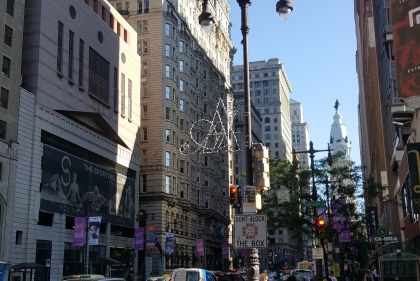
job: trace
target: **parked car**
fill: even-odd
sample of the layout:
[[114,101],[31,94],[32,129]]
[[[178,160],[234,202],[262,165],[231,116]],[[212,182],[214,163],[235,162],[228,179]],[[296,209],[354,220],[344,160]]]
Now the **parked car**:
[[70,275],[62,277],[62,281],[67,280],[75,280],[92,279],[98,279],[105,278],[105,276],[104,275],[92,274],[81,274],[77,275]]
[[217,281],[217,279],[215,275],[212,271],[198,268],[179,268],[174,270],[172,274],[172,281]]
[[149,281],[166,281],[164,280],[168,277],[163,277],[160,276],[156,277],[150,277],[146,280]]
[[218,281],[245,281],[244,277],[241,274],[237,273],[227,272],[229,273],[218,272],[216,275]]
[[302,277],[304,281],[315,281],[315,277],[314,273],[310,270],[300,270],[298,269],[293,271],[293,275],[296,275]]

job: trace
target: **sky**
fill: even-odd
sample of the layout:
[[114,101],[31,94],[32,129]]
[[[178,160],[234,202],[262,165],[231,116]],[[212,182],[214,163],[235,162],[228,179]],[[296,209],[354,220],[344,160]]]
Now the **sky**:
[[[340,104],[339,110],[341,114],[352,144],[352,160],[360,166],[360,151],[359,147],[357,107],[358,103],[358,85],[356,69],[356,39],[354,13],[354,4],[352,0],[325,0],[321,1],[303,0],[293,0],[294,8],[288,20],[282,21],[275,10],[276,0],[253,0],[248,9],[249,36],[248,49],[249,62],[268,60],[272,58],[278,58],[283,65],[292,88],[290,98],[302,103],[304,120],[309,126],[309,139],[314,142],[314,150],[323,150],[327,148],[333,117],[335,113],[334,105],[337,98]],[[243,53],[241,25],[241,13],[239,5],[236,0],[228,0],[231,9],[229,14],[232,25],[231,35],[234,46],[237,50],[234,59],[233,65],[243,65]],[[326,156],[326,153],[315,153],[315,160]]]

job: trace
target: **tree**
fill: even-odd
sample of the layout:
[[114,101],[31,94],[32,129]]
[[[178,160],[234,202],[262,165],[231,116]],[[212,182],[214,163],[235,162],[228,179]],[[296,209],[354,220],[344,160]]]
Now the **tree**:
[[[364,232],[365,227],[364,205],[358,205],[356,199],[360,196],[362,189],[361,167],[357,166],[350,162],[342,166],[336,164],[344,156],[338,152],[333,158],[333,165],[329,167],[326,159],[318,160],[315,164],[314,172],[318,201],[326,201],[327,207],[318,215],[324,215],[327,220],[325,239],[320,240],[323,247],[325,242],[337,242],[338,236],[346,230],[353,234],[354,244],[358,242],[354,235],[360,232]],[[263,195],[263,207],[261,212],[267,214],[267,227],[273,229],[286,228],[291,235],[301,241],[306,237],[313,237],[315,220],[313,208],[305,207],[305,202],[311,201],[312,183],[311,178],[312,172],[306,169],[297,169],[288,160],[270,159],[270,174],[271,190]],[[331,214],[332,209],[330,203],[335,200],[345,200],[346,204],[335,205],[334,213],[348,219],[333,222]]]
[[134,252],[133,248],[129,246],[125,246],[122,252],[121,253],[121,262],[125,263],[127,266],[129,272],[126,278],[127,281],[131,281],[135,278],[132,277],[134,277],[130,271],[130,265],[133,264],[134,260]]

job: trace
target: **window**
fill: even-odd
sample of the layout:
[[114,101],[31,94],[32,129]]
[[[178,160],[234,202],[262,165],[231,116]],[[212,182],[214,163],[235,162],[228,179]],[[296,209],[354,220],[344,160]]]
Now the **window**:
[[142,62],[142,76],[147,76],[148,74],[148,63],[146,62]]
[[165,97],[166,99],[170,99],[170,87],[166,86],[165,91]]
[[184,119],[180,119],[180,130],[183,131],[184,129]]
[[7,0],[6,12],[11,16],[13,17],[14,15],[14,8],[15,0]]
[[274,123],[277,123],[278,122],[278,118],[274,118]]
[[148,54],[148,42],[146,41],[141,41],[141,50],[140,54]]
[[68,67],[68,77],[71,81],[73,78],[73,63],[74,39],[74,31],[73,33],[70,29],[69,36],[69,48],[68,52],[69,56]]
[[2,120],[0,120],[0,139],[6,139],[6,134],[7,122],[6,122]]
[[165,70],[165,76],[166,78],[170,78],[170,66],[168,65],[166,65]]
[[13,29],[6,25],[5,26],[5,32],[4,39],[4,43],[9,46],[12,47],[13,30]]
[[179,103],[179,107],[180,111],[184,111],[184,100],[182,99],[180,99]]
[[109,89],[109,62],[101,56],[94,50],[90,47],[89,56],[89,92],[97,98],[103,102],[108,103]]
[[271,135],[269,134],[265,134],[265,140],[270,140],[271,139]]
[[272,89],[272,94],[275,95],[277,94],[277,89]]
[[121,90],[120,88],[121,92],[121,114],[125,114],[125,76],[122,72],[121,74]]
[[278,131],[278,126],[274,126],[274,131]]
[[1,88],[0,97],[0,107],[6,109],[8,109],[8,100],[9,90],[5,89],[6,88]]
[[166,155],[165,164],[168,168],[170,165],[170,161],[171,155],[170,157],[170,152],[166,152]]
[[269,89],[264,89],[263,91],[265,96],[269,95]]
[[170,46],[171,45],[167,44],[165,46],[165,56],[169,57],[170,55]]
[[147,83],[142,83],[141,86],[141,91],[142,97],[148,97],[148,88]]
[[[265,80],[264,82],[263,80],[263,87],[268,87],[269,85],[269,81]],[[265,75],[264,77],[266,77]],[[267,75],[268,77],[268,74]]]
[[255,74],[255,78],[259,78],[261,76],[258,74],[259,73]]
[[269,126],[265,126],[265,131],[268,132],[266,131],[271,131],[271,127]]
[[269,98],[264,98],[264,102],[265,104],[269,103]]
[[179,41],[179,51],[180,53],[184,53],[184,42],[183,41]]
[[165,192],[169,194],[171,190],[170,182],[170,178],[169,176],[165,176]]
[[270,112],[269,113],[269,108],[264,108],[264,114],[269,114]]
[[255,99],[255,104],[260,104],[261,103],[261,99],[257,98],[259,99]]
[[142,141],[147,141],[147,128],[143,128],[142,131]]
[[[277,113],[278,112],[278,108],[276,107],[273,108],[273,113]],[[273,101],[276,101],[274,99],[273,97]]]
[[143,105],[142,108],[143,108],[142,112],[143,114],[142,115],[143,119],[147,119],[147,105]]
[[179,68],[180,72],[184,72],[184,61],[180,60],[179,63]]
[[170,25],[169,24],[165,24],[165,34],[166,36],[170,36]]
[[11,60],[5,56],[3,56],[2,72],[3,76],[10,78],[10,74]]
[[274,72],[272,72],[272,76],[276,76],[276,73]]
[[166,107],[166,120],[170,120],[170,108],[168,107]]
[[142,175],[142,190],[143,192],[147,192],[147,175]]
[[261,96],[261,90],[255,90],[255,96]]
[[127,103],[128,109],[127,107],[128,113],[128,118],[132,119],[132,82],[129,78],[128,80],[128,105]]
[[264,120],[265,123],[270,123],[270,118],[268,117],[267,116]]
[[62,63],[63,49],[62,51],[63,45],[63,31],[64,27],[63,23],[59,21],[58,26],[58,30],[57,51],[57,71],[61,72],[62,70]]
[[170,130],[166,129],[165,132],[165,138],[168,143],[170,140]]
[[[118,69],[114,67],[114,91],[113,95],[114,99],[114,111],[118,111]],[[79,80],[80,78],[80,71],[79,73]],[[80,81],[79,82],[80,84]]]
[[[81,87],[83,86],[84,66],[84,41],[81,39],[80,38],[79,45],[79,80],[78,82]],[[114,91],[116,87],[117,89],[118,77],[118,73],[117,76],[117,82],[115,82],[115,68],[114,70]],[[114,92],[114,97],[116,97],[115,93]],[[114,108],[116,108],[115,105]]]
[[114,17],[110,12],[110,18],[109,25],[111,29],[114,29]]
[[181,92],[184,92],[184,80],[181,79],[179,82],[179,88]]

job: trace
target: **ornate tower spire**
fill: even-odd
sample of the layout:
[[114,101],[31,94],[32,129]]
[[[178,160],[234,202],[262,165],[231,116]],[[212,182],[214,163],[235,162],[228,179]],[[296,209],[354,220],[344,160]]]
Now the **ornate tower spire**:
[[336,111],[333,117],[333,124],[331,125],[330,140],[330,146],[332,150],[333,154],[340,152],[344,153],[343,161],[351,161],[351,143],[348,136],[347,130],[345,126],[342,121],[342,116],[339,111],[338,108],[340,104],[337,99],[334,107]]

